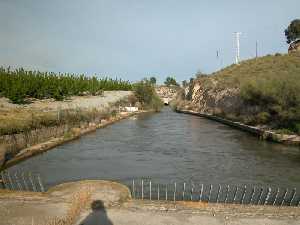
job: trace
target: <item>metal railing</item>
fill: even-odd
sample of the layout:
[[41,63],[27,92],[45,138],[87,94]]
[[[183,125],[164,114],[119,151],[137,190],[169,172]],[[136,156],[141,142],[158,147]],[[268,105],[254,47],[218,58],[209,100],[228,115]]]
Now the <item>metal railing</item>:
[[15,171],[16,172],[10,172],[7,170],[0,172],[0,188],[2,185],[2,188],[11,190],[26,191],[41,192],[45,192],[45,189],[41,179],[40,175],[35,173]]
[[133,180],[130,186],[131,194],[134,199],[148,200],[179,201],[196,201],[212,203],[227,203],[232,204],[255,205],[291,206],[300,206],[300,195],[297,193],[296,188],[291,189],[285,188],[277,188],[265,187],[250,185],[215,185],[211,184],[207,185],[203,184],[187,183],[186,182],[180,183],[175,182],[171,184],[163,184],[155,183],[148,179],[143,179],[139,180]]

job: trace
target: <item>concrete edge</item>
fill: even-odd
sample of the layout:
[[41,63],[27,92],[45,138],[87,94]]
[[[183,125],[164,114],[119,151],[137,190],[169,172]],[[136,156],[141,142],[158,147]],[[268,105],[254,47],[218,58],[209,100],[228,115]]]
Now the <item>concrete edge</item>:
[[216,116],[214,115],[202,113],[190,110],[180,110],[176,109],[175,111],[178,113],[188,114],[197,116],[205,118],[222,123],[223,124],[236,128],[240,130],[245,131],[264,140],[270,141],[283,144],[299,146],[300,144],[300,136],[294,135],[285,135],[276,133],[273,131],[267,131],[260,128],[259,127],[251,126],[238,122],[236,122]]
[[65,138],[66,137],[53,138],[45,142],[34,145],[24,149],[19,152],[14,158],[7,161],[6,161],[2,167],[0,167],[0,172],[19,163],[20,162],[39,154],[43,153],[56,147],[63,144],[77,139],[84,135],[95,131],[98,129],[103,128],[124,119],[143,113],[148,112],[146,111],[142,111],[130,113],[130,112],[126,114],[119,114],[115,117],[114,117],[109,120],[104,122],[105,123],[96,124],[87,128],[80,129],[80,134]]

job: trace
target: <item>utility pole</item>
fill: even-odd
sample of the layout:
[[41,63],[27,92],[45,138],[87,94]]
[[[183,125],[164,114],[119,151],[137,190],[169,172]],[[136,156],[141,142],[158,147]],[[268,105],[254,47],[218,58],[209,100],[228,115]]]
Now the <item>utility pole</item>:
[[239,64],[240,58],[240,35],[243,33],[239,32],[235,32],[236,46],[236,56],[235,60],[236,64]]
[[258,58],[258,41],[256,41],[256,58]]

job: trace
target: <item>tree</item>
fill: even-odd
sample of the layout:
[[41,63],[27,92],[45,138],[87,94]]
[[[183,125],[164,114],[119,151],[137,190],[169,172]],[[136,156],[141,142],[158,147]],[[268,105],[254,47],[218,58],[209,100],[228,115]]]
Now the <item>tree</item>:
[[299,40],[300,38],[300,19],[296,19],[295,21],[294,19],[285,31],[285,35],[287,39],[287,43],[290,44],[295,41]]
[[153,85],[155,85],[157,80],[156,79],[155,77],[150,77],[150,83]]
[[173,85],[179,86],[178,85],[178,84],[175,79],[176,78],[171,77],[167,77],[165,82],[163,83],[168,86]]
[[182,81],[182,86],[185,87],[188,85],[187,81],[185,80]]

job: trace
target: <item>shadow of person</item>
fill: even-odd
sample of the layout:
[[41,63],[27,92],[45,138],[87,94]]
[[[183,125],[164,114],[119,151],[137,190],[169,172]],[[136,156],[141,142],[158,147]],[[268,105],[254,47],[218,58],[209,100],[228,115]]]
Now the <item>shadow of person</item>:
[[103,201],[99,200],[94,200],[91,205],[92,211],[80,224],[81,225],[113,225],[113,224],[109,218],[107,217],[107,213],[105,208],[104,205]]

